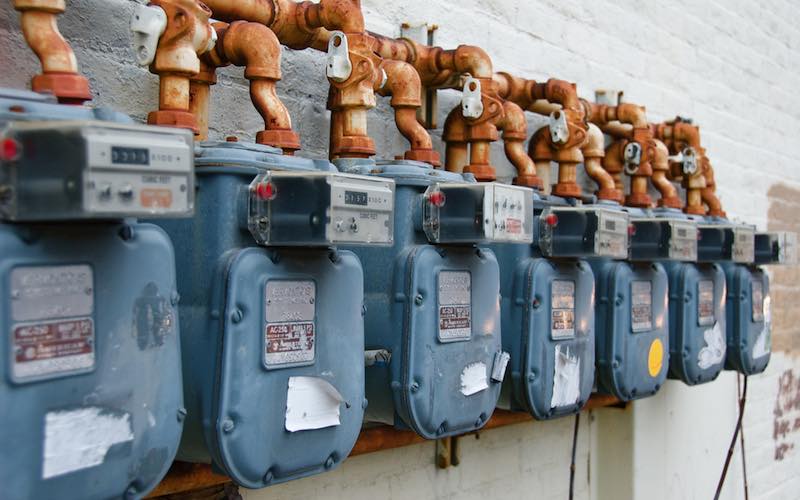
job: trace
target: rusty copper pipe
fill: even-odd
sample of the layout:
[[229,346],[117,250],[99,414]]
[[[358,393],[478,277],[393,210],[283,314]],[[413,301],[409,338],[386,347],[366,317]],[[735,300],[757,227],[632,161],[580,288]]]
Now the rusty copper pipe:
[[683,205],[678,195],[676,188],[668,178],[669,172],[669,151],[665,144],[661,141],[654,139],[655,149],[652,164],[653,169],[652,182],[655,187],[660,193],[660,199],[657,204],[662,207],[681,209]]
[[245,67],[244,75],[250,82],[250,91],[251,99],[257,110],[264,120],[265,128],[257,134],[255,142],[280,148],[287,154],[292,154],[301,147],[299,137],[293,130],[291,119],[288,110],[276,93],[276,84],[281,78],[281,46],[275,34],[265,25],[252,22],[236,21],[222,32],[217,45],[217,52],[233,65]]
[[604,146],[604,136],[599,127],[594,124],[589,124],[588,133],[588,137],[582,149],[582,153],[584,158],[584,168],[587,174],[598,186],[596,193],[597,197],[601,200],[620,201],[623,195],[621,191],[616,188],[613,176],[603,168],[602,161],[605,155]]
[[498,129],[503,130],[504,149],[506,156],[517,172],[514,182],[515,184],[539,189],[543,189],[543,182],[537,175],[535,163],[525,150],[524,143],[527,138],[527,122],[523,109],[511,101],[505,101],[503,118],[498,123]]
[[714,170],[710,162],[706,159],[703,166],[703,176],[706,181],[706,188],[702,189],[701,193],[702,199],[708,208],[708,215],[719,217],[726,217],[726,214],[722,207],[720,200],[716,195],[716,185],[714,175]]
[[394,110],[396,124],[400,132],[410,142],[410,150],[405,153],[405,159],[425,162],[437,167],[441,165],[440,158],[438,152],[434,151],[430,135],[426,129],[420,124],[416,117],[417,110],[421,105],[422,87],[419,75],[411,65],[402,61],[384,60],[380,67],[386,74],[387,79],[384,87],[378,90],[379,95],[391,95],[390,104]]
[[614,181],[615,187],[619,194],[619,198],[615,199],[621,204],[624,203],[624,185],[622,179],[622,173],[624,168],[622,160],[622,152],[626,143],[625,141],[615,141],[606,148],[605,155],[602,160],[602,164],[605,171],[609,173]]
[[79,74],[77,60],[71,47],[59,31],[56,18],[66,10],[65,0],[13,0],[13,7],[21,13],[20,23],[26,42],[39,59],[42,67],[42,74],[32,77],[31,86],[33,91],[53,94],[62,104],[80,104],[91,99],[91,93],[87,79]]
[[468,148],[466,128],[466,123],[462,115],[460,107],[456,107],[451,110],[446,119],[444,126],[442,138],[446,145],[445,160],[445,167],[447,171],[461,173],[464,169],[468,162]]
[[190,129],[198,133],[197,121],[191,112],[190,91],[190,80],[200,73],[200,56],[211,48],[213,29],[209,24],[211,12],[206,6],[197,0],[151,0],[150,5],[159,6],[167,15],[167,26],[159,41],[155,59],[149,70],[160,77],[159,109],[148,114],[148,123],[158,125]]

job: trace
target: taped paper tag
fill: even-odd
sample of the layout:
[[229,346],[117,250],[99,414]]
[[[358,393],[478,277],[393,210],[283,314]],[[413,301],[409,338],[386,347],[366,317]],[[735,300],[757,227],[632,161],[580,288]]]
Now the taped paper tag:
[[285,427],[287,431],[293,432],[318,429],[340,425],[340,406],[344,399],[334,386],[324,379],[316,377],[290,377],[288,382],[287,403],[285,418]]
[[485,390],[489,388],[488,381],[487,365],[481,362],[476,362],[468,365],[463,369],[461,376],[461,393],[465,396],[470,396]]
[[558,343],[555,348],[553,387],[551,402],[551,408],[555,408],[572,405],[576,403],[580,396],[580,359],[576,356],[570,355],[568,347]]
[[698,357],[698,366],[704,370],[723,362],[726,355],[726,339],[719,322],[716,322],[713,328],[706,329],[703,334],[706,345],[700,351]]
[[758,359],[770,354],[771,350],[771,302],[768,294],[763,300],[764,321],[764,325],[753,346],[753,359]]
[[86,407],[75,410],[50,412],[45,415],[44,445],[42,478],[47,479],[96,466],[102,464],[108,451],[112,446],[132,441],[134,437],[130,414],[97,407]]

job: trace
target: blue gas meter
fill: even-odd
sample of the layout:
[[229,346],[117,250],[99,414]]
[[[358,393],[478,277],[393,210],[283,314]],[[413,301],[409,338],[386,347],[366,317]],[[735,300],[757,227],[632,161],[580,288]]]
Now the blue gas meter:
[[392,179],[397,183],[394,244],[387,248],[354,248],[365,267],[365,325],[366,347],[370,355],[366,375],[368,406],[366,420],[409,428],[428,440],[478,430],[487,422],[496,405],[508,358],[501,348],[499,298],[499,268],[494,252],[476,243],[512,240],[531,241],[532,237],[528,216],[530,190],[511,186],[466,182],[461,175],[433,169],[425,163],[401,161],[388,163],[354,162],[347,166],[349,171],[370,173],[377,178]]
[[590,260],[596,280],[596,343],[597,387],[599,392],[612,395],[624,401],[650,396],[657,392],[666,378],[669,334],[667,312],[667,275],[663,266],[652,258],[653,254],[671,252],[673,233],[669,233],[668,243],[661,243],[654,248],[644,248],[628,239],[638,228],[631,220],[641,221],[639,225],[655,225],[660,232],[666,226],[671,232],[671,225],[652,221],[653,217],[646,211],[601,202],[596,205],[585,206],[585,210],[603,210],[611,213],[605,219],[615,221],[613,225],[605,224],[600,228],[608,233],[613,228],[613,244],[607,244],[604,248],[613,248],[614,252]]
[[364,278],[361,263],[352,252],[334,249],[335,244],[389,245],[393,239],[394,184],[391,180],[340,174],[330,163],[282,155],[280,150],[261,145],[238,143],[205,143],[197,146],[197,217],[190,220],[161,223],[175,241],[180,260],[178,287],[182,297],[180,314],[183,324],[184,383],[188,416],[178,459],[211,463],[241,485],[255,489],[332,469],[346,459],[360,432],[366,400],[364,394]]
[[181,217],[193,213],[193,181],[192,136],[189,132],[130,124],[129,118],[103,110],[59,105],[49,98],[32,93],[1,90],[0,109],[15,109],[19,112],[0,112],[0,140],[4,141],[0,167],[0,274],[2,278],[0,318],[5,340],[0,347],[4,375],[0,387],[0,448],[7,451],[0,461],[0,481],[6,498],[40,498],[93,499],[143,496],[161,480],[176,453],[184,419],[179,348],[175,257],[170,239],[157,226],[135,222],[133,216]]
[[[497,244],[491,246],[497,255],[501,271],[501,304],[503,331],[503,349],[510,353],[509,373],[498,405],[503,408],[530,412],[536,419],[548,419],[575,413],[583,407],[591,394],[595,373],[594,294],[594,278],[590,266],[583,258],[594,253],[595,244],[584,245],[582,231],[586,231],[594,241],[595,232],[585,228],[557,228],[562,222],[558,217],[564,213],[564,221],[579,217],[596,228],[600,214],[578,214],[561,198],[534,195],[533,210],[534,241],[533,245]],[[557,257],[544,258],[540,247],[544,242],[542,235],[547,237],[546,250],[559,249]],[[580,243],[574,238],[581,231]]]

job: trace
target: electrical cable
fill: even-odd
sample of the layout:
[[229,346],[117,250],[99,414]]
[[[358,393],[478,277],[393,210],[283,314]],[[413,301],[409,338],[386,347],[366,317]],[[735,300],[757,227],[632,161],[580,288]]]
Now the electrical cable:
[[748,381],[748,377],[746,375],[744,378],[742,394],[739,400],[739,414],[733,436],[727,453],[725,462],[720,479],[719,480],[714,498],[714,500],[718,500],[719,499],[732,458],[737,439],[741,430],[745,407]]
[[[746,460],[745,441],[744,430],[743,425],[740,431],[740,443],[742,459],[743,477],[745,500],[749,500],[749,488],[747,474]],[[741,399],[741,379],[740,374],[737,373],[737,394]]]
[[576,468],[576,454],[578,433],[579,429],[580,417],[580,413],[577,413],[575,417],[575,421],[573,437],[572,451],[571,455],[570,472],[569,495],[569,500],[573,500],[574,494],[574,484]]

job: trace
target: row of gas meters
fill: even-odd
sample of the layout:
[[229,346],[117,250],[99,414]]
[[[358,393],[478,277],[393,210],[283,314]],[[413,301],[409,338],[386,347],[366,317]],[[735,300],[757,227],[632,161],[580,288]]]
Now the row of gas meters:
[[670,377],[692,385],[713,381],[724,368],[751,375],[765,370],[770,356],[770,298],[768,276],[757,265],[792,261],[795,244],[789,235],[756,233],[751,226],[664,209],[645,210],[545,196],[517,186],[483,182],[411,161],[340,160],[335,164],[283,155],[271,147],[234,142],[193,144],[191,132],[135,125],[126,117],[105,111],[58,105],[40,95],[7,91],[0,96],[1,126],[0,177],[0,264],[3,379],[0,385],[0,446],[3,450],[0,484],[11,498],[98,498],[143,496],[160,481],[173,459],[209,463],[244,487],[257,488],[329,470],[347,458],[365,422],[381,422],[434,439],[480,430],[497,406],[548,419],[579,412],[595,390],[627,401],[654,395]]

